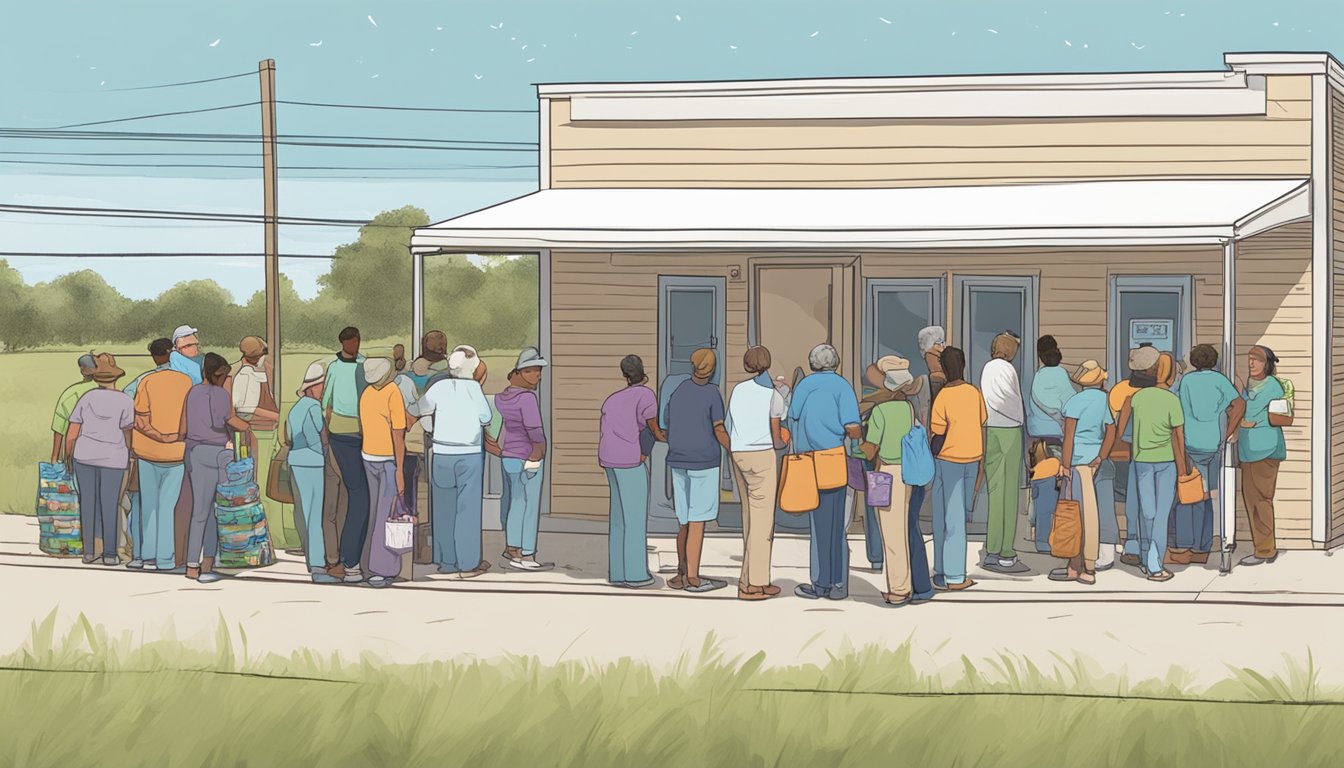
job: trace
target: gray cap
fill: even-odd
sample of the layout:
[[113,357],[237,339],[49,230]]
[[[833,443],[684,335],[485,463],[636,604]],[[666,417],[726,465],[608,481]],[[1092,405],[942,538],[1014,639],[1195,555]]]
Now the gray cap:
[[527,368],[542,367],[548,366],[548,362],[542,357],[540,351],[533,347],[527,347],[522,350],[518,357],[515,369],[522,370]]
[[1149,346],[1141,346],[1130,351],[1128,359],[1128,366],[1131,371],[1143,372],[1151,369],[1158,364],[1160,353],[1155,347]]
[[79,356],[77,366],[82,370],[92,370],[96,368],[97,364],[94,354],[90,353]]

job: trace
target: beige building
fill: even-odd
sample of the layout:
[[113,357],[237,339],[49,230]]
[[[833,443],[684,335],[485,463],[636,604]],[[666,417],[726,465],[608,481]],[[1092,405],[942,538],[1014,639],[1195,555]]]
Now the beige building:
[[[425,257],[442,252],[531,252],[540,254],[542,347],[552,364],[542,397],[553,442],[548,511],[555,516],[605,518],[608,492],[596,459],[599,405],[621,382],[616,363],[627,353],[641,354],[655,380],[686,370],[691,350],[710,345],[720,352],[724,392],[743,378],[740,355],[752,343],[768,344],[776,356],[775,374],[789,376],[814,344],[828,340],[841,351],[850,380],[874,357],[895,352],[920,361],[914,338],[923,325],[942,324],[978,373],[993,335],[1008,328],[1027,338],[1050,332],[1058,339],[1068,365],[1095,357],[1117,378],[1125,376],[1124,351],[1141,340],[1185,354],[1194,343],[1211,343],[1243,377],[1245,352],[1252,343],[1270,346],[1296,388],[1296,416],[1277,492],[1278,538],[1284,548],[1324,548],[1344,541],[1344,378],[1330,363],[1344,348],[1344,263],[1344,69],[1327,54],[1228,54],[1225,70],[1206,72],[867,78],[729,82],[541,85],[539,192],[416,231],[412,249],[419,279]],[[416,338],[422,330],[422,278],[417,283]]]

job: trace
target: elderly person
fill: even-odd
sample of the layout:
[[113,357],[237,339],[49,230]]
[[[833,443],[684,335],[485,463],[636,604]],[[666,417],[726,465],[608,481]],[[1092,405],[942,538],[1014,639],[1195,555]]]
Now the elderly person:
[[642,439],[646,433],[659,440],[666,439],[657,422],[657,404],[653,391],[646,385],[648,380],[641,357],[628,355],[620,361],[620,371],[626,385],[605,399],[600,410],[598,462],[607,477],[610,500],[608,545],[609,583],[618,587],[637,588],[653,585],[655,581],[648,569],[646,522],[649,487],[649,472],[645,463],[647,456]]
[[250,425],[234,414],[230,396],[225,387],[230,367],[224,358],[214,353],[204,355],[203,382],[192,387],[186,397],[180,433],[185,435],[186,473],[191,489],[191,515],[185,547],[186,577],[204,583],[216,581],[221,577],[212,570],[218,543],[218,526],[214,511],[215,491],[224,477],[225,467],[234,457],[233,438],[235,433],[245,433],[239,437],[246,440]]
[[1140,568],[1150,581],[1166,582],[1174,575],[1165,569],[1170,517],[1175,506],[1178,478],[1188,475],[1188,460],[1184,438],[1184,417],[1179,398],[1169,390],[1175,380],[1175,360],[1169,353],[1160,353],[1157,364],[1150,372],[1157,386],[1146,387],[1134,395],[1120,415],[1119,426],[1121,431],[1133,419],[1133,461],[1139,507],[1139,540]]
[[[90,375],[96,386],[81,396],[69,414],[69,429],[66,435],[66,464],[71,467],[78,487],[85,564],[95,563],[95,537],[100,529],[103,540],[103,566],[118,565],[117,544],[119,503],[130,460],[131,433],[134,425],[133,404],[129,397],[116,389],[116,382],[125,374],[112,355],[99,354]],[[95,520],[101,523],[96,529]]]
[[772,360],[770,352],[765,346],[752,346],[743,355],[743,369],[752,377],[735,386],[731,394],[725,424],[729,437],[731,456],[737,487],[743,502],[743,565],[739,581],[738,598],[749,601],[762,600],[778,595],[781,589],[771,583],[770,568],[778,478],[777,450],[785,445],[781,422],[786,414],[785,399],[775,387],[769,371]]
[[[828,344],[819,344],[810,351],[808,360],[812,373],[799,382],[792,394],[788,415],[792,426],[795,448],[800,452],[844,451],[847,441],[856,449],[862,436],[858,402],[851,385],[837,373],[841,360],[835,348]],[[809,515],[811,542],[810,553],[811,583],[798,585],[794,594],[807,599],[845,599],[848,595],[849,548],[846,535],[848,490],[843,481],[838,486],[820,489],[818,508]]]
[[144,570],[171,571],[175,564],[175,528],[174,509],[178,502],[185,474],[185,437],[179,433],[186,398],[192,386],[189,377],[168,367],[171,344],[166,338],[150,344],[151,357],[158,366],[135,380],[123,391],[134,400],[135,430],[132,437],[132,448],[136,458],[140,489],[133,499],[133,530],[136,541],[136,553]]
[[1186,449],[1192,463],[1201,475],[1205,497],[1197,504],[1177,504],[1175,518],[1175,543],[1168,556],[1172,562],[1202,564],[1207,562],[1212,546],[1214,515],[1212,492],[1217,491],[1222,467],[1222,452],[1229,437],[1235,434],[1233,430],[1244,418],[1246,402],[1231,381],[1216,369],[1219,361],[1219,351],[1211,345],[1201,344],[1192,349],[1189,360],[1195,370],[1182,377],[1178,395],[1185,418]]
[[398,511],[398,501],[404,493],[405,432],[409,420],[400,392],[392,383],[396,371],[391,358],[372,358],[365,361],[364,370],[368,386],[360,397],[359,409],[362,441],[362,457],[369,490],[369,514],[360,565],[367,574],[367,585],[377,588],[389,587],[401,573],[401,554],[388,548],[385,543],[387,521]]
[[674,509],[679,525],[677,537],[678,573],[668,583],[669,588],[701,593],[726,587],[728,582],[702,576],[700,572],[701,558],[706,524],[717,519],[719,508],[722,451],[732,446],[724,423],[725,417],[722,395],[713,381],[718,359],[712,349],[699,349],[691,354],[692,375],[678,385],[669,398],[666,415],[668,451],[666,461],[672,475]]
[[493,416],[482,387],[488,368],[473,347],[463,345],[455,348],[447,359],[447,374],[435,376],[422,396],[409,410],[412,416],[429,419],[431,450],[431,491],[433,559],[440,573],[454,574],[463,579],[476,577],[486,572],[490,564],[482,559],[482,522],[484,459],[488,439],[483,432]]
[[920,330],[917,336],[917,342],[929,372],[930,392],[929,396],[930,402],[936,399],[938,393],[947,380],[946,375],[941,365],[940,356],[946,345],[946,334],[943,327],[934,325],[926,327]]
[[1286,445],[1282,429],[1269,422],[1270,404],[1285,397],[1283,385],[1276,376],[1278,359],[1268,347],[1256,344],[1248,353],[1249,378],[1243,390],[1247,407],[1238,433],[1238,451],[1241,464],[1242,490],[1255,549],[1254,553],[1240,560],[1240,565],[1251,566],[1272,562],[1277,558],[1274,499],[1280,465],[1286,458]]
[[79,356],[77,363],[81,377],[80,381],[69,386],[61,392],[54,410],[51,428],[53,435],[51,457],[50,461],[54,464],[62,462],[66,456],[66,440],[70,425],[69,417],[79,399],[86,393],[95,388],[97,384],[93,379],[92,374],[96,366],[95,356],[91,354],[84,354]]
[[1017,370],[1013,363],[1020,347],[1020,338],[1011,332],[997,334],[991,343],[991,358],[982,369],[981,388],[988,415],[985,433],[985,475],[988,488],[988,527],[984,567],[992,572],[1011,573],[1026,570],[1025,566],[1020,566],[1015,548],[1019,497],[1019,481],[1023,451],[1024,404]]
[[940,362],[948,380],[933,404],[930,429],[932,435],[935,461],[933,526],[935,558],[933,584],[936,589],[960,591],[972,587],[975,583],[966,573],[967,538],[966,529],[967,516],[983,478],[984,430],[988,417],[986,404],[979,390],[965,380],[965,355],[958,347],[946,347],[940,356]]
[[1105,391],[1106,371],[1094,360],[1084,362],[1071,377],[1082,390],[1066,403],[1063,413],[1065,420],[1065,432],[1059,476],[1065,479],[1072,499],[1079,502],[1082,522],[1082,541],[1079,553],[1068,561],[1066,568],[1053,570],[1049,576],[1053,580],[1078,582],[1087,585],[1095,584],[1095,575],[1101,556],[1103,539],[1097,479],[1097,473],[1104,455],[1108,455],[1115,439],[1114,420],[1110,412]]
[[[878,405],[895,400],[907,401],[913,410],[915,420],[921,424],[927,424],[929,416],[929,378],[926,374],[914,378],[910,373],[910,361],[896,355],[888,355],[880,358],[867,368],[864,375],[863,397],[858,401],[862,427],[866,430],[872,413]],[[866,553],[873,572],[882,572],[885,552],[882,536],[881,526],[871,505],[865,506],[864,529]],[[874,469],[875,465],[871,457],[865,457],[867,469]],[[922,505],[922,486],[919,490]]]
[[270,379],[269,350],[265,340],[256,336],[249,336],[242,339],[239,345],[241,359],[234,365],[231,392],[235,413],[250,424],[255,441],[256,473],[257,482],[262,491],[262,503],[269,525],[272,542],[275,548],[293,554],[300,554],[302,543],[291,506],[270,498],[264,493],[268,486],[271,460],[278,448],[277,432],[280,418]]
[[198,335],[200,331],[189,325],[181,325],[174,330],[171,340],[173,347],[169,364],[172,369],[188,376],[194,385],[202,384],[203,378],[203,363],[202,350]]
[[918,410],[908,399],[909,394],[919,390],[919,381],[910,375],[908,360],[883,358],[878,365],[889,369],[882,383],[891,396],[873,407],[866,421],[866,435],[861,450],[878,471],[890,474],[893,478],[892,495],[889,505],[874,509],[870,521],[882,532],[878,540],[884,543],[883,563],[886,571],[886,588],[883,593],[884,600],[892,606],[931,599],[933,594],[923,542],[917,527],[919,506],[923,497],[921,487],[918,502],[903,481],[901,471],[902,441],[918,421]]
[[529,347],[521,351],[514,368],[508,376],[509,386],[495,397],[495,406],[503,420],[503,439],[500,446],[503,467],[509,487],[509,505],[506,522],[506,549],[504,553],[508,567],[522,571],[539,571],[552,569],[553,564],[538,561],[536,557],[544,459],[547,451],[547,443],[537,391],[547,362],[537,349]]
[[302,521],[300,532],[308,567],[313,582],[327,584],[341,582],[327,571],[322,512],[324,504],[326,451],[322,436],[325,425],[320,402],[326,378],[325,368],[320,361],[308,365],[302,384],[296,393],[299,398],[290,411],[286,423],[290,447],[288,459],[294,491],[296,516]]

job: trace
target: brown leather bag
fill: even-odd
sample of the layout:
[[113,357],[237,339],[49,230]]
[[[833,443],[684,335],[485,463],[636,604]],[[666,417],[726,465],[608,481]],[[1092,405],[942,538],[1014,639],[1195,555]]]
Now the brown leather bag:
[[1081,552],[1082,534],[1081,507],[1080,502],[1065,498],[1072,483],[1066,480],[1056,505],[1049,541],[1052,556],[1064,559],[1076,558]]
[[295,504],[295,498],[288,458],[291,445],[287,424],[284,424],[282,434],[282,441],[271,458],[265,493],[268,498],[283,504]]

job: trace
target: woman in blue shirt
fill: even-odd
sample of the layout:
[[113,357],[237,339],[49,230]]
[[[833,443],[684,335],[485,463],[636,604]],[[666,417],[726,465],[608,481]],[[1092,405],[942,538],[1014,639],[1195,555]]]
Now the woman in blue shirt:
[[1249,379],[1243,390],[1247,408],[1238,435],[1238,449],[1241,465],[1242,489],[1256,552],[1240,561],[1241,565],[1252,566],[1275,561],[1276,556],[1274,499],[1280,465],[1286,457],[1286,446],[1282,429],[1270,423],[1270,404],[1285,397],[1283,386],[1275,376],[1278,359],[1268,347],[1253,345],[1248,354]]
[[1064,434],[1064,418],[1063,411],[1066,404],[1078,391],[1070,379],[1068,372],[1061,366],[1062,354],[1053,336],[1047,335],[1039,338],[1037,346],[1041,367],[1035,374],[1027,404],[1026,422],[1027,432],[1031,438],[1044,440],[1055,457],[1060,458]]
[[303,383],[297,393],[300,398],[290,411],[286,423],[290,448],[288,459],[294,488],[299,531],[307,557],[312,580],[316,583],[337,583],[341,580],[329,574],[326,568],[322,510],[324,503],[325,471],[325,450],[322,440],[322,433],[325,427],[321,403],[326,381],[326,370],[319,361],[308,366]]
[[1189,359],[1195,371],[1183,377],[1183,385],[1178,393],[1185,419],[1186,448],[1193,465],[1202,475],[1204,498],[1198,504],[1178,504],[1175,515],[1175,543],[1168,553],[1168,559],[1178,564],[1206,564],[1212,545],[1214,514],[1212,492],[1217,491],[1222,467],[1223,446],[1243,418],[1246,404],[1232,382],[1216,369],[1220,354],[1212,345],[1202,344],[1192,348]]

